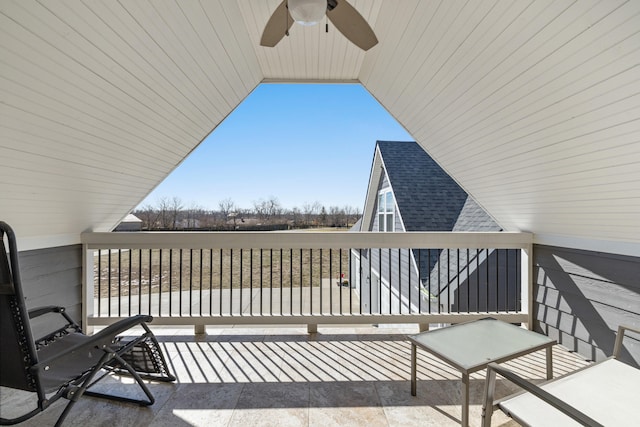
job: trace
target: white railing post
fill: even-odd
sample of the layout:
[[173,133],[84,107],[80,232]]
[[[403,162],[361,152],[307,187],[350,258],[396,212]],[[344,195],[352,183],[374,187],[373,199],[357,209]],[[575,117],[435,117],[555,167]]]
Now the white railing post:
[[521,251],[521,310],[524,311],[525,309],[528,317],[527,327],[530,331],[534,329],[534,303],[535,299],[533,281],[533,244],[529,243]]
[[94,326],[89,325],[88,319],[94,315],[94,251],[89,249],[87,244],[83,244],[82,247],[82,327],[84,332],[89,335],[93,333]]

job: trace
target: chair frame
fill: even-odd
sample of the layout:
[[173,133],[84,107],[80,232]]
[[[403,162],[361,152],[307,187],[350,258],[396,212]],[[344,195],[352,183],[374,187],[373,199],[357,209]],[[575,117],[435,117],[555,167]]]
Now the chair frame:
[[[495,363],[488,364],[485,385],[485,390],[482,409],[482,427],[489,427],[491,424],[492,413],[498,408],[501,401],[513,397],[514,395],[509,396],[494,402],[494,394],[497,374],[520,387],[524,392],[528,392],[552,406],[582,425],[590,427],[602,427],[602,425],[587,415],[536,385],[519,376],[512,371]],[[618,359],[621,351],[624,337],[626,331],[631,331],[640,334],[640,329],[626,326],[619,325],[612,356],[599,363],[612,359]],[[566,375],[569,376],[577,372],[588,369],[596,365],[589,365]],[[554,381],[550,379],[547,383]]]
[[[16,382],[9,372],[0,373],[0,385],[37,393],[37,407],[28,413],[10,419],[0,417],[0,425],[12,425],[26,420],[45,410],[60,398],[70,400],[55,424],[60,426],[75,403],[84,395],[147,406],[152,405],[156,401],[142,378],[169,382],[177,379],[170,373],[156,338],[147,325],[153,318],[147,315],[137,315],[117,322],[90,336],[84,335],[80,327],[66,312],[64,307],[52,306],[40,307],[27,311],[21,282],[15,233],[5,222],[0,221],[0,274],[4,264],[4,277],[0,275],[0,296],[7,298],[12,313],[18,340],[15,350],[21,352],[24,370]],[[142,390],[146,398],[138,399],[96,392],[87,389],[111,373],[130,374]],[[52,387],[44,387],[43,377],[55,370],[60,362],[89,353],[98,361],[89,369],[73,373],[72,378]],[[61,315],[65,325],[49,333],[42,338],[34,341],[29,320],[52,313]],[[72,344],[55,353],[40,357],[39,351],[54,343],[59,344],[72,335],[74,339]],[[119,336],[135,326],[144,328],[144,333],[132,339]],[[146,367],[137,366],[133,356],[134,350],[144,354]],[[4,243],[5,234],[9,245],[9,258],[7,261]],[[6,269],[7,263],[10,269],[8,275]],[[3,343],[3,347],[11,343]]]

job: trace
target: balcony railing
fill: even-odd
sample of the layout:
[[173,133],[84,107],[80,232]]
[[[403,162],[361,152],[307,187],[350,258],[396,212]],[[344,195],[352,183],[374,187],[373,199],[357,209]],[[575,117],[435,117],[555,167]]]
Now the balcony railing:
[[304,232],[143,232],[139,233],[84,233],[84,324],[89,326],[109,324],[120,318],[140,313],[153,315],[155,324],[180,325],[195,325],[197,331],[203,331],[206,324],[307,324],[312,331],[318,324],[383,323],[454,323],[490,315],[511,322],[529,322],[531,283],[531,235],[527,233],[445,233],[423,232],[395,233]]

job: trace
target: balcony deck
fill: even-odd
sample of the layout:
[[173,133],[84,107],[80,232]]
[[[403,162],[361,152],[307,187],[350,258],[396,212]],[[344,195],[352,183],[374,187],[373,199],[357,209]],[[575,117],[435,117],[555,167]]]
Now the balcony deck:
[[[307,334],[306,327],[207,327],[207,336],[193,336],[193,328],[153,327],[178,379],[175,384],[151,383],[156,402],[150,409],[87,397],[81,399],[67,418],[64,426],[249,426],[416,426],[421,425],[454,426],[460,424],[460,377],[456,370],[418,349],[418,388],[416,397],[410,395],[410,345],[404,335],[417,332],[417,326],[386,325],[379,327],[320,327],[318,334]],[[537,352],[505,364],[528,378],[542,380],[545,375],[544,352]],[[555,378],[589,363],[557,345],[553,350]],[[470,410],[470,425],[480,425],[484,371],[471,375]],[[3,416],[22,411],[30,404],[21,395],[2,389]],[[22,426],[52,425],[62,410],[65,400],[26,422]],[[123,389],[128,393],[135,389],[127,377],[104,380],[100,387]],[[514,426],[518,425],[500,413],[495,413],[493,425]],[[516,391],[498,381],[497,397]]]

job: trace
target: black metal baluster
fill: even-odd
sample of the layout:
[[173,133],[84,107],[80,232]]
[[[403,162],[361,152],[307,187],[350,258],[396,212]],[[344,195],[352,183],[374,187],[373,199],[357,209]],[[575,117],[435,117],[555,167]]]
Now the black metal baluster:
[[182,247],[179,251],[179,305],[179,316],[182,316],[182,309],[183,305],[182,303],[183,297],[182,299],[183,289],[183,251]]
[[230,253],[229,259],[230,257],[229,272],[230,287],[229,306],[229,315],[233,317],[233,307],[232,303],[233,299],[233,249],[229,249]]
[[388,282],[389,290],[389,314],[392,314],[392,249],[388,247],[388,270],[389,284]]
[[320,268],[319,279],[320,283],[319,296],[319,312],[321,315],[323,314],[322,309],[322,301],[323,297],[322,288],[322,269],[323,265],[322,263],[323,253],[323,249],[320,249],[320,263],[319,270]]
[[98,266],[97,270],[98,288],[97,302],[98,304],[98,316],[101,316],[101,302],[102,274],[102,263],[101,250],[98,250]]
[[152,301],[151,295],[152,281],[152,249],[149,249],[149,256],[148,261],[149,265],[148,278],[148,310],[147,314],[151,315]]
[[333,289],[332,285],[333,275],[333,249],[329,249],[329,297],[330,301],[329,305],[330,307],[330,311],[329,309],[331,316],[333,313],[333,302],[332,298],[333,294],[332,289]]
[[111,249],[108,249],[108,301],[107,299],[108,305],[108,316],[111,317],[111,292],[112,294],[111,285],[112,280],[111,277],[111,266],[112,262],[111,257]]
[[138,258],[138,314],[142,314],[142,297],[141,299],[142,293],[142,249],[139,249]]
[[313,314],[313,249],[309,249],[309,273],[310,271],[309,278],[309,302],[310,300],[309,314]]
[[128,271],[128,305],[129,307],[128,312],[128,316],[132,316],[131,307],[132,303],[131,299],[132,291],[132,257],[133,251],[132,249],[128,249],[129,256]]
[[192,311],[193,305],[193,249],[189,249],[189,315],[191,316],[193,315]]
[[173,280],[173,249],[169,249],[169,273],[168,271],[169,277],[169,317],[172,317],[172,308]]
[[402,273],[401,262],[401,249],[399,248],[397,249],[398,255],[398,297],[399,301],[398,305],[399,309],[399,314],[402,314],[402,301],[401,297],[402,289],[401,291],[402,283],[402,278],[401,271]]
[[121,314],[121,304],[122,300],[121,287],[122,281],[121,260],[122,262],[121,255],[121,249],[118,249],[118,271],[117,275],[118,285],[117,284],[118,292],[118,315],[120,318]]
[[161,317],[161,313],[162,301],[161,297],[162,293],[162,271],[163,273],[162,266],[162,249],[159,249],[159,278],[158,280],[159,284],[159,288],[158,309],[158,316]]

